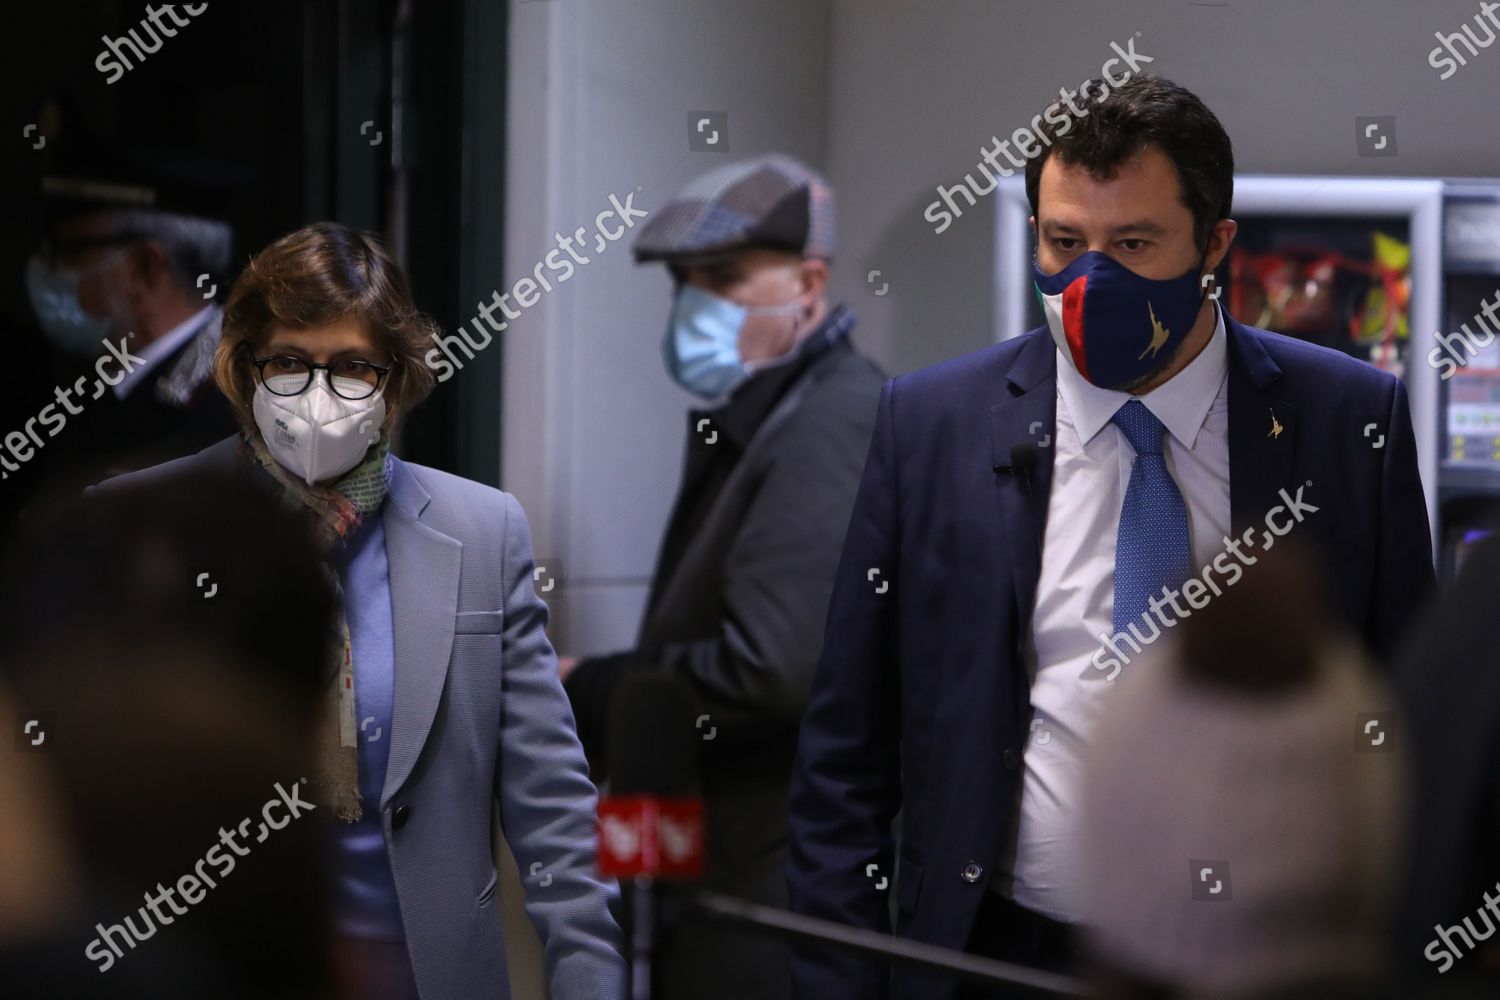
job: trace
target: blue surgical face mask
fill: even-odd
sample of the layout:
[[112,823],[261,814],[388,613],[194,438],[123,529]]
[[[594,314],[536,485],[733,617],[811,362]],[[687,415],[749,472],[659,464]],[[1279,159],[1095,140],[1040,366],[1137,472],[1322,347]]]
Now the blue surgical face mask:
[[113,327],[111,320],[94,316],[84,309],[79,299],[80,271],[50,268],[35,256],[28,261],[26,277],[31,304],[42,331],[54,346],[68,354],[90,356],[99,353],[102,344],[111,334]]
[[679,385],[702,398],[712,400],[724,396],[749,377],[750,372],[741,358],[739,346],[741,332],[749,315],[794,315],[803,308],[799,303],[773,307],[747,307],[685,283],[677,290],[663,345],[664,359],[669,373]]
[[1161,281],[1142,277],[1099,251],[1086,252],[1056,274],[1047,275],[1033,262],[1035,289],[1057,348],[1087,381],[1102,388],[1120,390],[1147,379],[1166,367],[1195,324],[1205,292],[1200,279],[1201,264],[1176,278]]

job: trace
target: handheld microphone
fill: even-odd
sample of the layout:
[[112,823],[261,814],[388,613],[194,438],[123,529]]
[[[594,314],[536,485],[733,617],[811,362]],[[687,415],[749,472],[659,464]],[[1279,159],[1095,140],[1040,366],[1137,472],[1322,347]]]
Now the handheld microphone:
[[698,772],[700,741],[690,700],[680,681],[659,671],[640,671],[623,681],[611,707],[606,730],[606,758],[611,779],[609,793],[599,804],[600,838],[599,862],[601,874],[619,877],[693,877],[702,875],[704,859],[703,807]]
[[598,866],[602,875],[633,879],[633,892],[629,898],[631,914],[631,1000],[649,1000],[659,924],[654,879],[701,877],[704,867],[705,841],[704,812],[698,771],[700,742],[690,698],[679,680],[657,670],[643,670],[623,680],[609,712],[605,747],[610,777],[610,794],[600,798]]

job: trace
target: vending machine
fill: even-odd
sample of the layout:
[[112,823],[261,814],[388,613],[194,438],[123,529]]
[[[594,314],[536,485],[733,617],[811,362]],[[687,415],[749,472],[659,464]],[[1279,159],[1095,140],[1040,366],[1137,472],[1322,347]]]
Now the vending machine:
[[1426,352],[1438,373],[1439,441],[1438,505],[1440,524],[1438,556],[1441,575],[1451,578],[1474,543],[1491,534],[1500,520],[1500,320],[1500,182],[1454,182],[1446,186],[1444,211],[1443,312],[1441,331]]

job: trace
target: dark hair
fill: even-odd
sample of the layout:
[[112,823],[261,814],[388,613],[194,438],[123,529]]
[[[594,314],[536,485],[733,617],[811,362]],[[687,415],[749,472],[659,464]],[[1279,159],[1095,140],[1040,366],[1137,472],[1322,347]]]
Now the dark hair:
[[1062,129],[1050,121],[1038,122],[1043,144],[1042,153],[1028,160],[1025,170],[1027,196],[1033,216],[1038,215],[1039,182],[1046,160],[1055,153],[1064,164],[1080,166],[1099,179],[1110,179],[1127,159],[1147,147],[1157,147],[1172,161],[1178,177],[1183,202],[1193,215],[1195,244],[1200,251],[1206,250],[1215,223],[1229,216],[1232,201],[1234,164],[1231,141],[1219,121],[1197,95],[1169,80],[1149,73],[1136,75],[1113,89],[1101,79],[1090,80],[1080,88],[1079,99],[1089,98],[1086,116],[1067,115]]
[[246,428],[256,428],[251,402],[255,389],[255,373],[250,357],[271,338],[276,326],[300,331],[351,319],[364,325],[379,348],[389,351],[395,363],[384,389],[387,428],[430,393],[435,377],[422,358],[435,342],[436,325],[417,310],[404,273],[374,234],[358,232],[336,222],[315,223],[277,239],[253,258],[227,298],[214,370],[216,383]]

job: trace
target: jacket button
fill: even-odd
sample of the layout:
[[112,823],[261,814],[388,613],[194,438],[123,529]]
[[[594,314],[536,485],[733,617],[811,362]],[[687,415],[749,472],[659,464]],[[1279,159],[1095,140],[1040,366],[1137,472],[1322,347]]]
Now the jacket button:
[[409,806],[404,804],[397,807],[393,813],[392,822],[392,829],[398,830],[405,826],[409,818],[411,811]]
[[1014,748],[1007,748],[1003,751],[1002,758],[1003,764],[1007,770],[1013,771],[1017,770],[1021,760],[1019,751]]
[[972,883],[978,882],[983,875],[984,871],[983,866],[973,861],[966,863],[961,872],[961,877],[965,882]]

